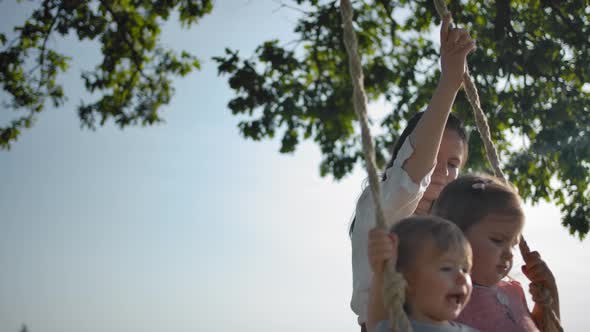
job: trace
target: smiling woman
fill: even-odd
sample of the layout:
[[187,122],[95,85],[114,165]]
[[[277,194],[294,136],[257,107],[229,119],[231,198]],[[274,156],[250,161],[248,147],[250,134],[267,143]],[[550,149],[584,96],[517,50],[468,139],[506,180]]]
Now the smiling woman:
[[[414,213],[420,215],[428,214],[434,201],[435,201],[442,190],[447,184],[457,178],[460,170],[467,160],[468,154],[468,136],[461,120],[450,112],[440,144],[440,147],[436,159],[436,165],[432,174],[430,185],[427,188]],[[408,124],[406,130],[411,132],[414,128]],[[414,116],[419,119],[423,113],[421,112]],[[394,154],[390,163],[393,164],[396,154]]]
[[[457,177],[461,166],[465,163],[467,146],[467,136],[460,120],[450,113],[456,94],[462,83],[467,56],[476,46],[467,31],[459,29],[449,29],[452,17],[446,16],[441,27],[441,57],[442,71],[439,83],[426,110],[411,118],[394,147],[391,159],[383,175],[381,185],[381,199],[386,221],[390,224],[414,214],[427,214],[442,187]],[[358,322],[363,326],[367,321],[368,296],[372,277],[367,259],[367,234],[376,224],[376,214],[373,204],[371,188],[365,188],[357,203],[355,217],[350,229],[352,245],[353,289],[351,307],[358,316]],[[436,182],[431,187],[431,179]]]

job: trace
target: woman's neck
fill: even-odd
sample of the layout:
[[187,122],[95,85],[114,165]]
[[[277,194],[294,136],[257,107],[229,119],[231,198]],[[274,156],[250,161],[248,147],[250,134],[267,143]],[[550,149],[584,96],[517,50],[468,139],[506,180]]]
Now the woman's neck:
[[429,200],[422,198],[418,203],[418,204],[415,211],[414,212],[415,215],[426,215],[430,214],[431,209],[432,205],[433,202]]

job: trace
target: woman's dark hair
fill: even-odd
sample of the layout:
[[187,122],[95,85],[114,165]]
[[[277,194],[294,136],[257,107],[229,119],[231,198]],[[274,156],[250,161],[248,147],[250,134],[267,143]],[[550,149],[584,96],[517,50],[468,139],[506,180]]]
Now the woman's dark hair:
[[[417,124],[423,115],[424,111],[417,113],[410,118],[405,128],[397,140],[393,147],[390,159],[385,168],[386,170],[393,166],[393,164],[403,144],[407,138],[414,130]],[[468,142],[468,135],[463,124],[463,121],[452,113],[449,113],[445,127],[447,129],[455,131],[463,141],[465,144],[465,153],[464,164],[467,160]],[[352,221],[349,230],[349,235],[352,235],[356,218],[356,215]],[[383,172],[382,181],[386,181],[386,172]]]
[[[409,119],[407,125],[399,137],[394,145],[392,150],[391,157],[384,170],[386,170],[393,166],[393,164],[403,144],[407,138],[414,130],[417,124],[423,115],[424,111],[417,113]],[[456,116],[452,113],[449,113],[445,128],[456,132],[464,143],[466,147],[468,146],[468,136],[467,132],[464,127],[463,121]],[[382,181],[385,181],[386,177],[385,171],[382,176]],[[464,158],[465,163],[467,158]],[[467,152],[467,148],[465,150]]]

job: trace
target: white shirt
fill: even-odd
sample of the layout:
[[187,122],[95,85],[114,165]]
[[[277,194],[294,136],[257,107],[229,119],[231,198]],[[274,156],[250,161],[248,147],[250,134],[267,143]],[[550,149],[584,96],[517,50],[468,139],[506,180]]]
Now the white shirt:
[[[351,308],[358,316],[359,324],[365,323],[367,319],[368,298],[372,278],[372,274],[368,259],[368,232],[376,226],[375,214],[371,191],[368,186],[363,192],[357,203],[353,231],[351,235],[352,249],[353,289]],[[407,159],[411,156],[414,150],[408,138],[400,149],[392,167],[386,170],[386,180],[380,183],[381,187],[382,204],[387,224],[392,225],[399,220],[413,215],[418,204],[430,182],[434,167],[424,177],[419,184],[414,183],[402,166]]]

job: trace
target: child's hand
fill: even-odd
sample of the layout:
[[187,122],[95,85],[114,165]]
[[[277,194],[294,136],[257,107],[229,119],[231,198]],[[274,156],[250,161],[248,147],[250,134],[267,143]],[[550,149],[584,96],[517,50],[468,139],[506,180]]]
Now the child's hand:
[[540,284],[549,289],[550,290],[556,289],[556,284],[555,279],[551,271],[545,262],[541,259],[540,255],[537,251],[533,251],[524,257],[525,263],[522,267],[522,271],[531,282]]
[[535,250],[524,257],[525,265],[521,267],[523,272],[531,282],[529,286],[529,291],[535,304],[535,305],[531,314],[536,325],[543,324],[546,309],[550,308],[559,318],[560,314],[559,297],[555,279],[551,271],[545,262],[541,258],[540,254]]
[[384,272],[385,262],[390,259],[397,259],[397,237],[393,234],[388,234],[384,229],[377,227],[369,231],[368,251],[369,261],[372,271],[376,274],[380,274]]
[[532,300],[536,303],[534,304],[539,304],[546,305],[551,304],[551,292],[546,288],[545,288],[538,283],[534,283],[532,281],[529,285],[529,293],[531,294]]
[[461,86],[466,67],[466,58],[469,53],[475,50],[475,41],[472,39],[467,30],[450,28],[452,18],[450,14],[443,17],[440,35],[441,45],[441,57],[442,75],[441,80],[457,89]]

